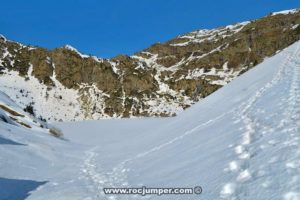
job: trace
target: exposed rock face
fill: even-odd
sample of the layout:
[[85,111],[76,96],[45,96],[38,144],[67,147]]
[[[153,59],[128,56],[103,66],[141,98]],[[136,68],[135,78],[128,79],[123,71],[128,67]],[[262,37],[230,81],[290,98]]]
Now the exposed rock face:
[[[0,40],[0,89],[6,91],[21,107],[26,97],[28,103],[32,102],[36,105],[35,112],[45,118],[51,120],[70,120],[93,119],[112,117],[150,116],[171,116],[210,94],[244,72],[263,61],[267,57],[271,56],[300,39],[300,10],[293,10],[289,12],[273,14],[254,21],[241,23],[233,25],[210,30],[200,30],[185,34],[162,44],[156,44],[132,56],[121,55],[109,60],[81,54],[75,49],[70,46],[48,50],[43,48],[27,46],[7,40],[1,35]],[[23,89],[22,96],[17,92]]]

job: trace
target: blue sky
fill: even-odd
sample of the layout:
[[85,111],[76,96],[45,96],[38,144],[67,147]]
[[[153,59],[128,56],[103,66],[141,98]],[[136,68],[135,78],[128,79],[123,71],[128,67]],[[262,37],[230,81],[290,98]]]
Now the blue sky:
[[50,48],[50,49],[68,44],[72,45],[84,53],[95,55],[99,57],[109,58],[121,54],[126,54],[130,55],[138,51],[143,49],[156,42],[164,42],[180,34],[203,28],[212,28],[233,23],[257,18],[265,15],[273,11],[276,11],[300,7],[300,0],[294,0],[189,0],[42,0],[14,0],[4,1],[1,2],[0,23],[0,33],[12,40],[16,40],[25,44],[30,44]]

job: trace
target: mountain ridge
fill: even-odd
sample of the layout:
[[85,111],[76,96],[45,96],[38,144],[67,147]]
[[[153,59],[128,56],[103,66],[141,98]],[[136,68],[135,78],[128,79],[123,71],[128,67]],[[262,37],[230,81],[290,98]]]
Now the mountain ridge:
[[6,93],[24,109],[29,103],[33,105],[36,115],[51,121],[64,121],[90,119],[149,116],[172,116],[210,94],[244,72],[260,63],[267,57],[274,55],[279,51],[300,39],[300,19],[299,9],[282,11],[256,20],[209,30],[199,30],[181,35],[164,43],[157,43],[131,56],[120,55],[110,59],[104,59],[86,55],[81,53],[76,49],[70,46],[61,47],[50,50],[44,48],[27,46],[8,40],[3,36],[0,40],[0,76],[1,90]]
[[[0,198],[5,199],[27,199],[32,200],[51,199],[108,199],[123,200],[125,196],[130,199],[182,199],[183,195],[194,200],[201,198],[211,200],[239,199],[248,200],[282,199],[287,200],[300,199],[300,181],[299,177],[300,155],[299,147],[300,107],[300,40],[264,61],[256,67],[251,69],[217,91],[175,117],[163,118],[120,119],[54,123],[64,134],[64,139],[59,139],[49,135],[49,131],[43,122],[27,114],[6,95],[0,91],[0,155],[1,159],[0,182]],[[144,195],[140,194],[116,193],[108,194],[104,192],[104,188],[193,188],[200,185],[204,191],[200,194],[160,194],[156,193]],[[26,127],[21,122],[28,124],[31,128]]]

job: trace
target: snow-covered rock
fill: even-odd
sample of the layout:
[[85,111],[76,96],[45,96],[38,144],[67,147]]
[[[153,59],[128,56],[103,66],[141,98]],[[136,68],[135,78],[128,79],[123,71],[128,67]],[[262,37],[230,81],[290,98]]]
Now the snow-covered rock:
[[[9,199],[21,199],[26,197],[30,200],[51,199],[143,199],[204,199],[211,200],[222,199],[265,200],[288,199],[299,199],[300,187],[299,171],[300,155],[299,147],[300,141],[299,131],[300,125],[299,101],[300,89],[300,41],[266,60],[261,64],[245,73],[205,99],[173,118],[117,119],[110,120],[58,123],[54,124],[62,129],[67,140],[61,140],[42,133],[38,130],[32,130],[0,121],[0,186],[6,190],[0,190],[0,196]],[[201,195],[148,195],[144,196],[120,195],[105,195],[102,189],[108,187],[144,187],[190,187],[201,186],[203,190]]]

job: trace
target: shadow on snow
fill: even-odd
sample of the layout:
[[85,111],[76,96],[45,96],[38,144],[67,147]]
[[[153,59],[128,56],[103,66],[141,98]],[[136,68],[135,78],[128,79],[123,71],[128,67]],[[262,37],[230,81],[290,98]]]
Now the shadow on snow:
[[0,178],[0,200],[23,200],[29,196],[31,191],[35,190],[36,189],[40,186],[48,182],[46,181],[41,182],[30,180],[22,180],[14,179]]
[[4,138],[0,136],[0,145],[23,145],[25,144],[18,143],[13,141],[9,139]]

